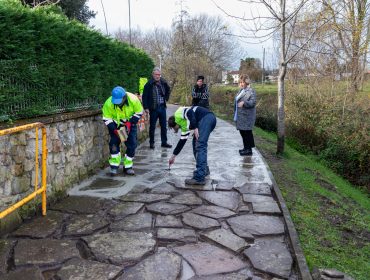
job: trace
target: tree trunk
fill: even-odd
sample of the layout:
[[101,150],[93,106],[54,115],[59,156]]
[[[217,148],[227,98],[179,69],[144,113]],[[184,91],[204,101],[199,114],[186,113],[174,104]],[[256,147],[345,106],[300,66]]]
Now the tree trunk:
[[277,125],[278,134],[277,137],[277,154],[281,154],[284,152],[285,138],[285,111],[284,107],[285,97],[285,84],[286,64],[282,63],[279,68],[278,89],[278,111],[277,118],[278,116]]
[[285,112],[284,108],[285,96],[285,77],[287,68],[286,59],[286,27],[285,14],[286,0],[280,0],[281,15],[280,22],[280,55],[279,75],[278,82],[278,111],[277,118],[278,116],[277,125],[277,154],[283,154],[284,150],[285,140]]

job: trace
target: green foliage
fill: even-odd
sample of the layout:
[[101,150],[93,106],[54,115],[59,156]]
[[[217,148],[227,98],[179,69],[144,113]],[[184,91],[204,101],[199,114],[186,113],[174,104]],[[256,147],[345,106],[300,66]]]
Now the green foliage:
[[[322,79],[318,81],[287,85],[285,110],[286,114],[286,141],[302,152],[308,152],[316,154],[329,167],[355,184],[364,188],[369,188],[370,184],[370,142],[369,138],[370,132],[369,98],[368,93],[364,92],[356,95],[346,93],[346,85],[342,82],[331,83]],[[276,132],[277,128],[277,85],[260,85],[256,84],[252,86],[257,90],[257,114],[256,125],[264,130]],[[233,106],[233,99],[238,87],[218,87],[217,97],[212,97],[214,109],[224,116],[232,116]],[[366,90],[370,82],[363,86]]]
[[110,94],[112,88],[117,85],[121,85],[131,92],[138,92],[138,77],[149,76],[154,65],[152,61],[143,51],[103,36],[99,33],[76,21],[70,21],[63,15],[53,12],[51,7],[40,7],[36,9],[31,9],[23,6],[18,2],[0,0],[0,40],[2,45],[0,51],[0,101],[0,115],[4,118],[21,118],[47,114],[79,108],[91,108],[103,103]]
[[[90,10],[86,4],[87,0],[62,0],[58,1],[54,1],[46,2],[49,8],[57,9],[61,13],[66,15],[70,19],[75,19],[83,23],[88,24],[91,18],[95,17],[96,13]],[[46,3],[42,0],[22,0],[22,2],[31,7],[35,5],[40,5],[40,3]],[[54,6],[54,4],[50,5],[53,2],[57,2]]]

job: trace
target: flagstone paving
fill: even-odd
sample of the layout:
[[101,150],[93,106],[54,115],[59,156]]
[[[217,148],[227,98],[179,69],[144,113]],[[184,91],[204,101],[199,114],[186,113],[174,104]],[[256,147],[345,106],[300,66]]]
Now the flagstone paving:
[[[168,161],[173,149],[161,148],[158,134],[155,150],[151,150],[147,141],[139,147],[134,161],[136,176],[127,177],[122,173],[115,177],[108,177],[106,169],[71,189],[69,197],[49,207],[47,217],[37,217],[26,222],[18,229],[0,241],[0,279],[22,279],[26,275],[35,279],[99,279],[198,280],[206,279],[219,280],[298,279],[297,265],[292,253],[284,219],[272,188],[272,179],[258,150],[254,149],[252,157],[242,157],[238,154],[242,141],[234,127],[219,119],[218,124],[209,141],[208,162],[211,173],[205,186],[189,186],[184,184],[184,179],[190,177],[195,167],[190,140],[186,145],[173,166],[168,170]],[[179,136],[168,131],[169,142],[175,146]]]

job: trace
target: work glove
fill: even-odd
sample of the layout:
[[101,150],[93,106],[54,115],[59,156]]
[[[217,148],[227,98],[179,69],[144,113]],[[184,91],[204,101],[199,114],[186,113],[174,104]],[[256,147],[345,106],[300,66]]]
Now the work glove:
[[132,122],[127,122],[129,121],[125,122],[125,124],[124,124],[126,128],[128,135],[130,133],[132,124],[130,123]]
[[113,130],[113,133],[117,136],[119,136],[118,131],[118,129],[114,129],[116,130]]

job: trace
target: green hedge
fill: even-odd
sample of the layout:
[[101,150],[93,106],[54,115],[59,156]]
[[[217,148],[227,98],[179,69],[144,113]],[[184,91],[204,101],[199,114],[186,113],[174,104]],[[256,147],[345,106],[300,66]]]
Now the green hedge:
[[22,6],[19,1],[11,0],[0,0],[0,102],[0,120],[22,118],[64,111],[74,110],[80,108],[99,107],[110,94],[112,88],[117,85],[121,85],[131,92],[138,92],[138,77],[148,77],[154,65],[152,60],[143,51],[106,37],[84,25],[76,21],[71,21],[59,13],[56,7],[43,7],[32,9]]

